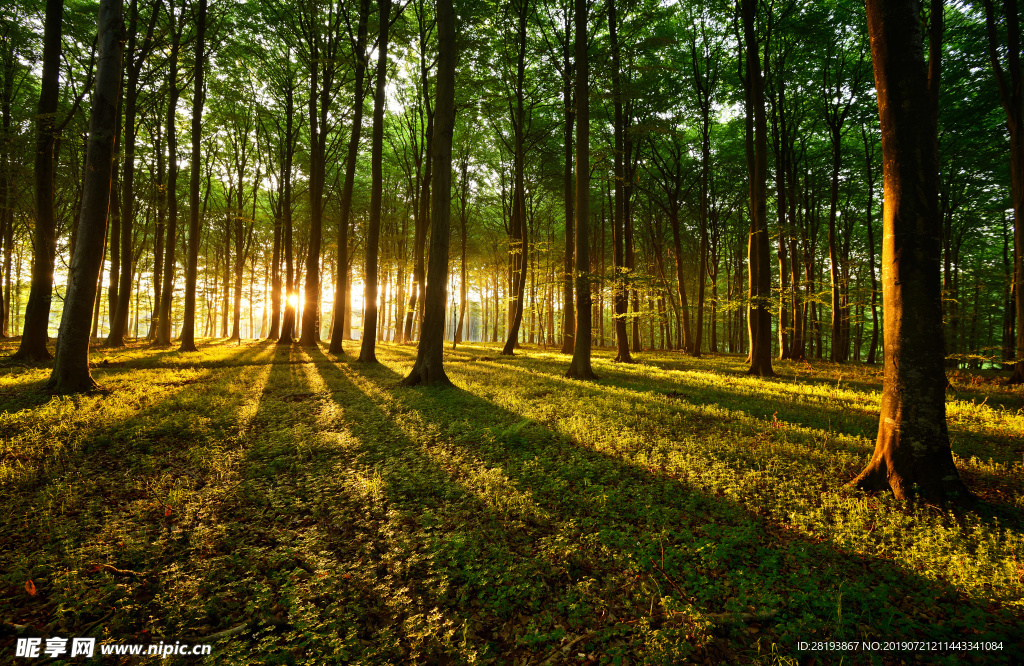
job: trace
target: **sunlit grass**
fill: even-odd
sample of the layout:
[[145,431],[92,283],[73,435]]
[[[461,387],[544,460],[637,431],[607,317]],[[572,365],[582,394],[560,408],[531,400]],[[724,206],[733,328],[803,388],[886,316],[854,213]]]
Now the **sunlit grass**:
[[[8,501],[3,523],[1,619],[49,635],[76,635],[96,623],[96,634],[119,639],[146,635],[196,639],[245,624],[245,634],[218,642],[213,663],[338,663],[537,663],[546,658],[593,663],[768,662],[797,658],[800,640],[997,640],[1002,652],[971,652],[977,660],[1007,660],[1024,648],[1024,413],[1021,393],[966,372],[953,375],[948,408],[953,449],[961,472],[985,502],[975,511],[953,511],[852,492],[846,485],[869,459],[877,426],[880,369],[855,365],[776,363],[777,379],[747,378],[741,358],[644,352],[638,365],[615,364],[607,352],[595,353],[596,384],[565,380],[566,356],[533,348],[503,358],[495,345],[466,344],[446,357],[455,391],[397,388],[416,355],[412,346],[379,345],[377,367],[312,348],[208,344],[196,355],[137,347],[94,355],[101,394],[54,399],[38,390],[49,369],[15,366],[0,369],[0,436],[4,437],[0,487]],[[947,651],[929,656],[957,664],[964,656]],[[869,661],[869,653],[848,653],[847,661]],[[27,595],[25,581],[33,579],[39,594]]]

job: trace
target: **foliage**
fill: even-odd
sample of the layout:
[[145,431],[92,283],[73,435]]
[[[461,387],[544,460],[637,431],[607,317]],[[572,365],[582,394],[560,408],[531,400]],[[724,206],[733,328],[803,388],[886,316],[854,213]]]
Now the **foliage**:
[[[467,343],[445,356],[446,371],[462,391],[395,388],[415,357],[412,348],[381,343],[376,368],[327,357],[323,349],[215,343],[192,355],[134,347],[94,352],[95,376],[108,392],[54,399],[40,392],[46,369],[7,365],[0,376],[2,527],[0,618],[38,635],[195,639],[242,625],[246,633],[217,641],[213,663],[536,663],[548,657],[567,663],[789,663],[799,657],[798,640],[1001,640],[1002,652],[970,652],[976,661],[1008,662],[1024,648],[1024,400],[985,373],[954,373],[949,394],[950,429],[959,472],[985,502],[965,513],[859,494],[844,487],[870,456],[878,409],[880,373],[867,366],[779,362],[774,381],[746,377],[741,357],[650,353],[639,366],[614,365],[605,351],[593,356],[600,385],[564,380],[564,357],[530,347],[514,358],[498,357],[494,346]],[[895,657],[862,651],[843,655],[851,664]],[[947,651],[926,655],[940,663],[960,663],[966,655]]]

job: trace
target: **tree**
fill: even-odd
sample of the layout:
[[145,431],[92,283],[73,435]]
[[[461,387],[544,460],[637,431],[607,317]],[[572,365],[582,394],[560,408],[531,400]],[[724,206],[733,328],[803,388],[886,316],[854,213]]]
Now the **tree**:
[[177,146],[177,105],[181,90],[178,86],[178,55],[180,50],[184,21],[176,17],[174,0],[169,0],[167,9],[169,25],[170,45],[168,56],[168,105],[166,119],[166,130],[168,157],[166,190],[168,214],[165,245],[165,258],[162,265],[163,276],[155,276],[154,280],[161,279],[161,294],[158,305],[156,344],[161,347],[171,345],[172,331],[171,319],[176,261],[178,204],[177,197],[178,167]]
[[766,203],[767,151],[767,127],[765,114],[764,85],[759,44],[755,34],[756,0],[741,0],[741,10],[744,42],[746,49],[746,85],[749,108],[753,116],[753,148],[750,172],[750,237],[748,249],[749,265],[749,320],[751,344],[749,374],[761,376],[774,376],[771,361],[771,326],[769,305],[771,284],[771,271]]
[[207,0],[198,0],[198,10],[196,20],[197,30],[194,59],[194,87],[191,136],[192,144],[190,183],[190,204],[188,252],[186,271],[184,316],[179,351],[197,351],[195,341],[196,285],[198,270],[198,258],[200,227],[200,197],[202,117],[204,101],[204,75],[206,67],[205,41],[207,22]]
[[628,257],[633,247],[628,247],[624,238],[630,234],[629,227],[631,223],[626,214],[627,189],[623,161],[625,122],[623,115],[623,98],[620,67],[620,52],[617,34],[616,0],[608,0],[608,24],[611,49],[611,71],[614,114],[613,122],[614,144],[613,164],[615,187],[613,216],[614,268],[615,273],[613,283],[615,318],[615,332],[617,352],[615,361],[625,363],[634,363],[631,353],[626,324],[628,304],[628,291],[627,284],[630,274],[631,263]]
[[589,69],[587,29],[588,19],[587,0],[575,0],[575,52],[576,74],[575,90],[576,112],[576,195],[575,216],[576,258],[575,278],[576,298],[576,320],[573,357],[565,375],[570,378],[588,380],[598,380],[591,367],[592,321],[592,304],[590,278],[589,198],[590,177],[589,115]]
[[867,16],[882,136],[884,195],[883,242],[884,374],[879,431],[871,461],[851,484],[863,490],[891,489],[898,500],[915,496],[935,501],[968,499],[972,496],[960,478],[952,457],[946,421],[944,358],[940,273],[941,229],[938,208],[937,118],[929,95],[929,73],[924,58],[919,0],[867,0]]
[[102,250],[111,200],[116,119],[120,95],[123,44],[122,8],[120,0],[101,0],[98,17],[98,58],[96,82],[92,102],[87,160],[82,206],[57,344],[55,364],[46,388],[56,393],[71,393],[92,390],[97,386],[89,371],[90,320],[103,256]]
[[424,303],[424,318],[416,361],[410,373],[403,381],[403,385],[452,386],[443,368],[443,352],[445,317],[447,301],[448,263],[450,236],[452,149],[455,115],[455,71],[457,62],[455,16],[451,0],[438,0],[436,9],[439,46],[435,111],[431,157],[434,163],[432,168],[431,237],[428,271]]
[[134,273],[133,248],[133,224],[135,213],[135,177],[138,100],[140,89],[140,76],[145,62],[154,46],[153,35],[159,13],[156,4],[151,9],[150,20],[140,44],[138,27],[139,15],[138,0],[131,0],[129,22],[127,29],[127,67],[124,96],[123,151],[123,168],[121,182],[120,238],[113,238],[108,241],[113,244],[120,243],[120,272],[116,305],[106,343],[107,347],[122,347],[127,330]]
[[329,351],[336,354],[343,354],[344,325],[347,318],[347,309],[349,305],[346,295],[349,289],[348,278],[348,235],[352,196],[364,110],[367,28],[370,5],[369,0],[360,0],[360,5],[356,40],[354,45],[355,71],[354,90],[355,96],[352,125],[350,132],[344,184],[341,194],[339,227],[337,245],[337,262],[332,332]]
[[1024,383],[1024,73],[1021,66],[1021,41],[1020,18],[1016,0],[1004,0],[1002,18],[1006,32],[1006,57],[1005,68],[999,56],[1003,51],[999,36],[992,0],[983,0],[984,4],[990,56],[1006,118],[1010,141],[1011,191],[1014,225],[1014,278],[1013,287],[1016,324],[1015,349],[1013,371],[1009,383],[1014,384]]
[[63,18],[63,0],[47,0],[43,42],[43,69],[37,118],[35,167],[36,223],[33,239],[34,258],[30,293],[25,315],[25,322],[21,343],[13,358],[28,361],[43,361],[52,358],[46,348],[53,287],[53,277],[56,248],[56,222],[54,212],[54,148],[56,136],[61,48],[61,29]]
[[378,0],[379,23],[378,56],[376,71],[373,125],[371,139],[371,198],[366,242],[364,283],[365,287],[363,329],[359,362],[377,363],[375,352],[378,312],[378,258],[383,184],[382,161],[384,125],[385,88],[391,0]]

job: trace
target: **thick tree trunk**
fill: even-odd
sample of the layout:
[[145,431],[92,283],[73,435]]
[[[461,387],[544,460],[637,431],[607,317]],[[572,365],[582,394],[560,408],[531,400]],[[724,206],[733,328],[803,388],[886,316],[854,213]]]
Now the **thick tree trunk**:
[[940,275],[941,233],[938,216],[937,116],[929,109],[928,80],[923,53],[918,0],[867,0],[867,14],[882,134],[885,198],[883,256],[883,299],[885,311],[884,378],[879,429],[874,455],[852,485],[867,490],[891,489],[899,500],[917,495],[931,501],[968,500],[972,496],[960,478],[952,457],[946,422],[943,330]]
[[439,48],[439,59],[437,75],[434,135],[431,143],[432,177],[431,226],[430,253],[424,304],[424,317],[416,361],[410,373],[403,381],[403,385],[452,386],[443,368],[443,351],[450,234],[450,207],[452,148],[455,114],[454,100],[455,96],[456,42],[455,15],[451,0],[438,0],[436,7]]
[[587,0],[574,0],[576,81],[575,86],[576,121],[576,203],[575,207],[576,255],[575,285],[576,289],[576,321],[573,358],[565,376],[589,381],[598,379],[591,368],[592,317],[592,304],[590,280],[589,219],[590,162],[589,137],[589,65],[587,49],[587,31],[588,5]]
[[43,42],[43,65],[36,128],[35,181],[36,216],[33,238],[33,262],[30,292],[25,312],[22,338],[14,359],[34,362],[48,360],[52,357],[47,348],[56,248],[56,223],[54,209],[54,150],[58,103],[61,48],[61,30],[63,14],[63,0],[47,0]]
[[373,123],[371,138],[371,198],[366,243],[364,283],[365,287],[363,329],[359,362],[377,363],[375,352],[377,319],[378,275],[378,257],[383,183],[382,166],[385,90],[391,0],[378,0],[380,31],[377,47],[378,53]]
[[110,203],[115,129],[121,80],[123,39],[122,9],[120,0],[101,0],[98,18],[98,57],[97,74],[91,109],[89,139],[82,206],[57,344],[55,364],[46,388],[56,393],[71,393],[92,390],[97,386],[89,370],[90,317],[95,299]]

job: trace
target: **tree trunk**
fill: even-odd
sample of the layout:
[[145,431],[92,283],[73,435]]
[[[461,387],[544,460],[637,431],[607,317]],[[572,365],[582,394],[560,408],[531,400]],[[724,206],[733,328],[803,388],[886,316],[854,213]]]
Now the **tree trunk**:
[[385,82],[387,71],[387,55],[391,1],[387,0],[378,0],[380,31],[377,47],[378,53],[373,123],[371,139],[371,198],[366,243],[364,283],[365,287],[363,329],[359,362],[377,363],[375,352],[377,315],[378,277],[378,248],[379,244],[383,181],[382,168],[385,92]]
[[202,113],[204,101],[205,45],[205,37],[207,18],[207,0],[199,0],[194,62],[194,90],[192,116],[192,149],[190,169],[190,210],[187,267],[186,272],[184,314],[179,351],[197,351],[194,332],[195,328],[196,291],[198,267],[198,254],[200,235],[200,195],[201,162],[200,157],[202,129]]
[[35,175],[36,218],[33,239],[33,261],[30,293],[25,312],[22,338],[14,359],[33,362],[49,360],[51,356],[47,348],[56,248],[56,223],[54,211],[54,150],[58,103],[61,50],[61,31],[63,15],[63,0],[47,0],[43,42],[43,64],[36,130]]
[[181,27],[175,23],[174,0],[169,0],[168,12],[170,24],[169,32],[171,37],[168,80],[169,92],[166,127],[168,153],[167,174],[168,219],[165,246],[165,258],[163,263],[162,290],[158,310],[156,345],[161,346],[170,346],[172,337],[172,308],[177,240],[176,234],[177,222],[177,185],[178,167],[176,121],[176,110],[180,92],[177,86],[178,54],[180,45]]
[[344,322],[350,304],[345,298],[348,288],[347,272],[348,262],[348,237],[352,195],[364,109],[364,82],[366,66],[366,55],[367,27],[370,5],[369,0],[360,0],[360,8],[355,59],[354,110],[349,142],[344,185],[341,194],[333,320],[329,353],[343,354]]
[[454,100],[455,96],[456,42],[455,15],[451,0],[438,0],[436,6],[439,52],[437,76],[434,134],[431,144],[432,176],[431,226],[430,253],[424,304],[424,316],[416,361],[409,375],[402,381],[402,385],[452,386],[443,368],[443,348],[445,328],[445,311],[447,302],[448,260],[450,237],[450,207],[452,148],[455,114]]
[[1015,384],[1024,383],[1024,79],[1020,62],[1021,52],[1020,22],[1016,0],[1004,0],[1004,16],[1007,34],[1007,56],[1005,72],[999,60],[999,47],[992,1],[984,0],[990,57],[996,76],[1001,98],[1007,117],[1007,126],[1010,134],[1011,194],[1014,213],[1014,276],[1013,288],[1016,325],[1015,352],[1013,363],[1013,374],[1008,383]]
[[589,143],[589,66],[587,48],[587,31],[588,5],[587,0],[574,0],[576,81],[575,86],[576,121],[576,203],[575,207],[576,267],[575,277],[576,297],[576,320],[573,356],[566,377],[587,380],[597,380],[591,366],[592,306],[590,279],[589,225],[590,156]]
[[883,257],[883,300],[885,311],[884,378],[878,439],[870,463],[851,484],[865,490],[891,489],[898,500],[918,496],[930,501],[969,500],[972,496],[960,478],[952,457],[946,421],[944,355],[940,274],[941,234],[938,212],[937,118],[929,107],[928,84],[920,26],[919,2],[915,0],[867,0],[867,15],[881,125],[885,198]]
[[95,298],[110,204],[115,128],[121,81],[123,38],[122,9],[120,0],[102,0],[99,8],[97,41],[98,49],[97,73],[90,117],[90,128],[82,206],[57,344],[55,365],[46,386],[48,390],[62,394],[92,390],[97,386],[89,370],[90,316]]
[[758,44],[755,34],[756,0],[742,0],[742,15],[746,55],[747,78],[753,117],[754,141],[750,188],[750,199],[751,225],[748,252],[750,267],[750,319],[749,324],[751,341],[749,374],[760,376],[774,376],[771,361],[771,327],[769,303],[771,295],[770,245],[766,219],[767,131],[764,104],[764,88]]
[[525,164],[525,70],[527,39],[527,16],[529,9],[529,0],[519,0],[519,12],[517,37],[518,47],[515,89],[516,99],[512,120],[514,137],[513,158],[513,182],[511,220],[512,235],[510,257],[512,275],[510,313],[510,326],[501,355],[512,355],[518,343],[519,334],[523,319],[529,248],[525,210],[524,174]]
[[615,330],[617,353],[615,360],[624,363],[633,363],[627,329],[628,291],[628,272],[626,264],[625,229],[628,223],[625,219],[625,190],[623,160],[623,140],[624,128],[619,49],[617,34],[616,0],[609,0],[607,9],[611,51],[612,92],[614,109],[614,147],[613,168],[615,187],[612,228],[614,249],[613,253],[614,271],[613,283],[615,322]]
[[573,63],[571,59],[571,41],[572,21],[567,11],[563,45],[563,92],[564,114],[563,135],[564,157],[563,189],[565,218],[563,294],[563,310],[562,315],[563,329],[561,353],[572,354],[574,347],[575,314],[573,296],[574,246],[573,219],[573,145],[573,130],[574,112],[572,98]]

